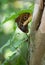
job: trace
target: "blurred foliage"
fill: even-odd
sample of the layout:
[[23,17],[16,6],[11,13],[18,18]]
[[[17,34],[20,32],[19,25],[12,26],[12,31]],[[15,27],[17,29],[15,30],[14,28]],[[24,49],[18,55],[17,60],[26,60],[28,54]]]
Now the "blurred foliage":
[[[29,35],[29,34],[26,34],[24,33],[17,27],[17,24],[15,23],[15,20],[21,13],[24,13],[24,12],[30,12],[31,14],[33,14],[33,9],[34,9],[34,3],[30,3],[29,1],[25,1],[26,2],[22,1],[20,2],[19,0],[17,1],[17,0],[0,0],[0,65],[27,65],[27,58],[28,56],[27,55],[28,55],[28,36],[27,35]],[[30,28],[30,25],[29,25],[29,28]],[[22,3],[21,5],[20,3]],[[17,6],[17,4],[19,5]],[[19,4],[20,4],[20,5]],[[17,6],[17,7],[16,6]],[[21,6],[21,7],[20,7]]]

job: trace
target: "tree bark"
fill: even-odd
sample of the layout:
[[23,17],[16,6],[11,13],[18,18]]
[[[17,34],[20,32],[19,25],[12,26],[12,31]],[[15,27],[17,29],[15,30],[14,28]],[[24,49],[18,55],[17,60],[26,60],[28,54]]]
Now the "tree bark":
[[[30,65],[41,65],[41,60],[45,52],[45,9],[43,6],[43,0],[37,0],[38,3],[35,4],[34,12],[33,17],[31,28],[31,32],[30,36],[31,36],[30,49],[31,49],[30,56]],[[43,7],[44,8],[44,12],[43,9]]]

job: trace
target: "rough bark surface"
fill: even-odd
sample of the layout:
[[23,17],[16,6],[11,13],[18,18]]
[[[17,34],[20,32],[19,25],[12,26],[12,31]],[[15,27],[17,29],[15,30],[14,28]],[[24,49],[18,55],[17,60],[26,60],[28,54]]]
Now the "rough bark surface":
[[[35,4],[35,8],[34,8],[34,14],[33,14],[32,25],[31,25],[31,35],[30,36],[31,36],[31,44],[30,44],[30,50],[32,50],[30,51],[30,65],[41,65],[41,61],[44,54],[45,54],[45,7],[44,7],[44,11],[43,11],[43,5],[42,4],[43,4],[43,0],[36,0],[38,3]],[[39,4],[38,4],[39,3]]]

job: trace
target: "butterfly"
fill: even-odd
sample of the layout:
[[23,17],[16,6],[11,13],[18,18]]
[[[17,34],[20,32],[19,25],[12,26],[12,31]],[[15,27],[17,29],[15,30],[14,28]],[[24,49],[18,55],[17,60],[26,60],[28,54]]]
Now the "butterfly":
[[19,15],[15,20],[16,23],[17,21],[17,24],[20,30],[24,32],[24,33],[28,33],[28,24],[30,20],[31,16],[31,14],[29,13],[23,13]]

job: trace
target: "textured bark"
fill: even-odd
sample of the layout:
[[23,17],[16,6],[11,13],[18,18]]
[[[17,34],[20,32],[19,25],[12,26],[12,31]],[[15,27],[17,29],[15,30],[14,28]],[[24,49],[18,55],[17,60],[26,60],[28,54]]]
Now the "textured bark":
[[[41,60],[45,52],[45,7],[43,12],[43,7],[42,3],[43,5],[43,0],[37,0],[38,4],[37,2],[35,5],[33,17],[31,28],[31,36],[30,34],[31,38],[31,45],[29,46],[34,45],[34,49],[32,46],[33,49],[33,52],[30,53],[30,65],[41,65]],[[30,48],[31,48],[31,47],[30,46]]]

